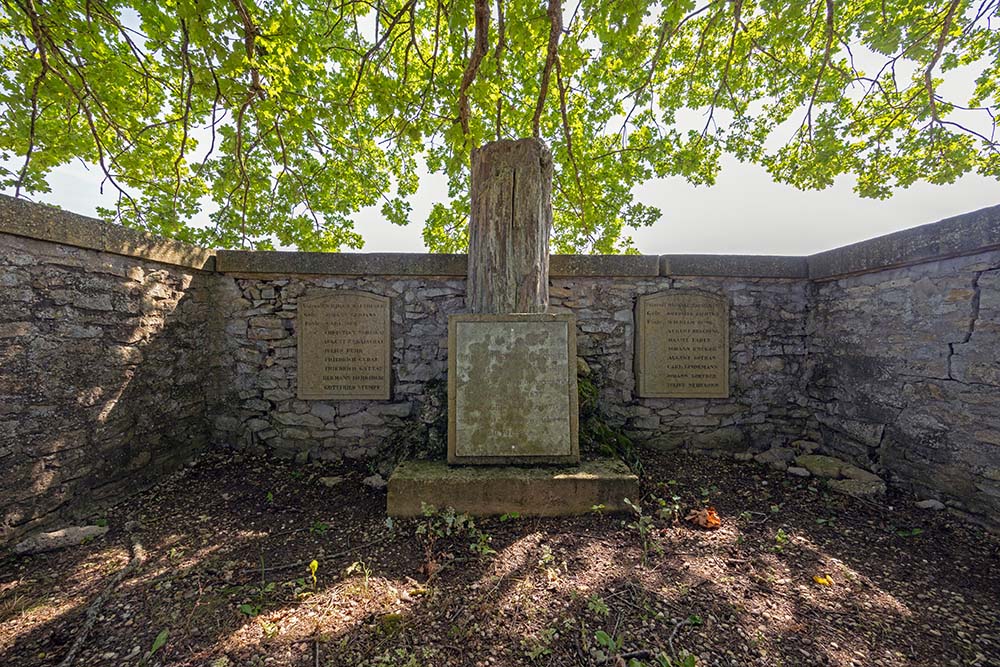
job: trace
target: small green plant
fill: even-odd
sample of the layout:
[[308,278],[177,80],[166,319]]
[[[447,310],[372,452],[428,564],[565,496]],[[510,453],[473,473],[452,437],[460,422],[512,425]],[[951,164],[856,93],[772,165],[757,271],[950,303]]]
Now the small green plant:
[[257,616],[261,613],[262,609],[260,605],[249,603],[243,603],[238,606],[238,611],[243,614],[247,616],[252,618]]
[[266,495],[265,498],[266,502],[270,504],[274,502],[274,497],[273,492],[269,491]]
[[814,522],[818,525],[833,526],[836,522],[835,518],[817,518]]
[[695,656],[691,654],[686,654],[681,658],[672,658],[664,654],[657,655],[657,667],[697,667],[697,660]]
[[521,517],[520,513],[516,512],[512,512],[510,513],[506,513],[500,516],[499,519],[502,523],[515,520]]
[[903,528],[896,530],[896,535],[903,537],[915,537],[921,535],[924,531],[919,528],[911,528],[909,529]]
[[364,592],[367,594],[369,590],[369,584],[372,571],[364,561],[359,560],[354,562],[346,568],[345,573],[346,576],[350,576],[354,574],[360,574],[363,579]]
[[604,599],[596,594],[594,594],[587,598],[587,607],[591,612],[600,617],[608,617],[610,610]]
[[552,653],[551,644],[557,633],[557,630],[553,628],[546,628],[540,632],[535,636],[527,638],[522,642],[525,654],[530,660],[534,660]]
[[424,569],[430,577],[439,569],[438,561],[441,554],[439,542],[463,536],[471,540],[467,548],[482,559],[496,553],[490,545],[492,538],[489,534],[479,530],[474,521],[468,514],[458,513],[451,507],[439,511],[432,505],[421,503],[423,519],[416,527],[415,533],[425,552],[425,560]]
[[106,527],[108,526],[108,522],[107,518],[100,518],[96,520],[95,520],[94,524],[99,527]]
[[143,665],[147,664],[156,653],[166,645],[169,635],[169,631],[165,628],[156,636],[148,652],[144,655],[139,664]]
[[658,508],[656,511],[656,516],[661,519],[670,521],[675,524],[679,522],[682,513],[681,496],[674,494],[668,499],[658,497],[654,497],[654,501],[658,504]]
[[653,536],[654,525],[652,516],[645,514],[640,506],[629,499],[625,497],[624,502],[632,511],[635,516],[635,521],[627,524],[629,528],[637,532],[640,538],[643,551],[643,557],[642,561],[644,565],[648,562],[648,557],[654,553],[658,554],[662,553],[662,549]]
[[329,525],[321,521],[315,521],[310,527],[309,531],[314,534],[320,535],[324,535],[327,531],[329,529]]
[[624,638],[617,639],[603,630],[597,630],[594,635],[594,641],[602,648],[592,652],[594,657],[597,662],[614,663],[617,656],[623,646]]
[[787,533],[780,527],[775,535],[775,543],[773,550],[777,552],[782,552],[789,543],[790,539]]
[[596,504],[591,506],[590,511],[598,516],[602,516],[606,508],[606,504]]

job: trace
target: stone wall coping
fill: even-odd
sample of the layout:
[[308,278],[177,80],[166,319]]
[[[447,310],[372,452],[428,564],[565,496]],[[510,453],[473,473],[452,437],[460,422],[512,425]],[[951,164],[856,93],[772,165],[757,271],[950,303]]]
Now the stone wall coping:
[[874,238],[808,256],[809,278],[815,280],[827,280],[855,274],[874,272],[892,268],[1000,249],[1000,204]]
[[215,252],[171,239],[163,239],[142,232],[41,204],[33,203],[0,194],[0,232],[12,235],[142,259],[189,268],[211,271],[215,269]]
[[799,256],[731,255],[697,254],[663,255],[659,257],[659,273],[663,276],[707,276],[730,277],[803,279],[808,277],[808,258]]
[[[808,256],[684,254],[656,255],[551,255],[550,276],[560,278],[585,277],[665,277],[688,276],[823,280],[1000,249],[1000,204]],[[467,272],[466,254],[402,253],[340,253],[220,250],[215,251],[152,235],[48,206],[0,195],[0,233],[4,233],[190,268],[233,274],[258,275],[364,275],[465,277]]]
[[[340,253],[273,251],[268,252],[219,250],[217,254],[217,270],[223,273],[250,274],[390,275],[394,276],[427,275],[465,277],[467,273],[467,254],[403,253]],[[550,275],[554,277],[607,276],[654,277],[659,275],[658,257],[654,255],[551,255],[550,260]]]

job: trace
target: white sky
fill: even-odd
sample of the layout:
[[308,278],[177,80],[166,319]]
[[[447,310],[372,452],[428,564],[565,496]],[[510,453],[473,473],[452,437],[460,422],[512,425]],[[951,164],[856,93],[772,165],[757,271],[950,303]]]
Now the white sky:
[[[969,174],[952,184],[941,187],[920,182],[886,200],[861,199],[853,191],[850,177],[839,178],[833,187],[820,191],[800,191],[788,185],[773,183],[763,168],[726,158],[715,186],[692,186],[680,178],[656,179],[636,187],[637,200],[660,207],[664,217],[650,228],[631,231],[639,251],[650,254],[708,253],[802,255],[817,252],[1000,203],[1000,182]],[[356,228],[367,240],[363,252],[424,252],[421,224],[433,203],[447,199],[444,176],[421,174],[421,188],[411,200],[414,222],[404,229],[385,222],[376,206],[356,214]],[[99,199],[97,175],[77,163],[61,167],[49,178],[53,191],[42,200],[81,214],[94,215]]]

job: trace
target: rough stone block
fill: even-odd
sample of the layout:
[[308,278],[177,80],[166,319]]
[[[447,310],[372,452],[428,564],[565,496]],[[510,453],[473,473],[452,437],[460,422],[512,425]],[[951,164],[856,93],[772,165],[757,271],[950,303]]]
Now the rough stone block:
[[807,469],[814,475],[820,477],[835,479],[839,478],[842,474],[842,469],[846,464],[842,461],[833,457],[813,454],[811,455],[801,455],[795,458],[795,462],[800,466]]
[[399,465],[389,480],[387,508],[391,516],[420,516],[422,502],[437,508],[451,507],[474,515],[496,515],[514,512],[527,516],[552,516],[586,514],[596,505],[604,505],[604,512],[628,511],[623,499],[637,500],[639,496],[638,480],[621,461],[613,460],[587,461],[572,467],[532,467],[498,466],[450,467],[443,462],[425,461],[408,461]]

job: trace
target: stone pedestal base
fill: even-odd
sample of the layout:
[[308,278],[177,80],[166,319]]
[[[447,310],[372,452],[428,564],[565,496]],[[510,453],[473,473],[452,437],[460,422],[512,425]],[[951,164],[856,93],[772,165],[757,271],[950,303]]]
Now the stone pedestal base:
[[387,509],[390,516],[408,517],[422,515],[421,502],[439,508],[452,507],[458,511],[480,516],[518,513],[524,516],[550,516],[586,514],[596,505],[604,505],[604,512],[626,512],[625,497],[638,503],[639,495],[638,479],[621,461],[615,460],[587,461],[572,467],[532,467],[500,466],[450,467],[443,461],[408,461],[401,464],[389,479]]

